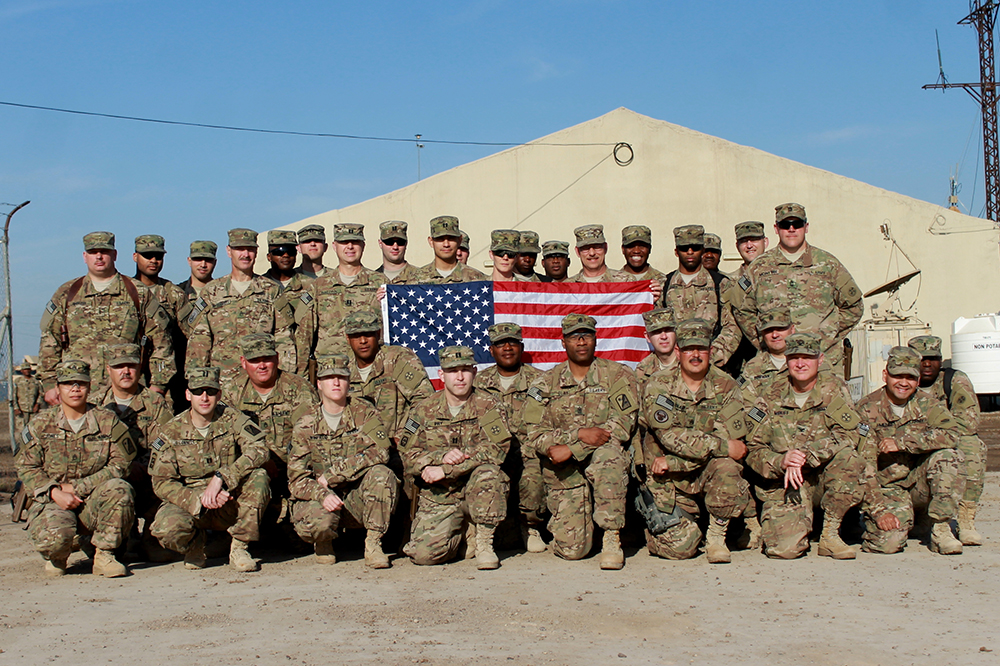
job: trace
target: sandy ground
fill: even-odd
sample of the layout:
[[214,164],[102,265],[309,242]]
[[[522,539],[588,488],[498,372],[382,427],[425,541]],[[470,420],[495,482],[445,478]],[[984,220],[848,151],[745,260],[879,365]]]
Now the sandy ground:
[[703,556],[688,562],[668,562],[631,550],[622,572],[600,571],[595,557],[568,563],[547,554],[501,553],[502,569],[480,573],[469,560],[438,567],[418,567],[398,558],[387,571],[366,570],[359,550],[347,550],[341,563],[327,567],[314,564],[311,556],[265,557],[260,573],[238,574],[218,559],[202,572],[186,571],[181,564],[136,565],[128,578],[109,580],[93,577],[83,556],[75,554],[68,577],[47,579],[22,527],[8,522],[6,507],[0,525],[0,663],[144,663],[435,664],[719,664],[996,664],[1000,659],[1000,636],[994,615],[1000,588],[1000,475],[990,472],[979,525],[989,542],[953,558],[936,555],[913,539],[901,555],[879,556],[861,553],[856,561],[836,562],[814,554],[793,562],[770,561],[758,553],[736,552],[732,565],[708,565]]

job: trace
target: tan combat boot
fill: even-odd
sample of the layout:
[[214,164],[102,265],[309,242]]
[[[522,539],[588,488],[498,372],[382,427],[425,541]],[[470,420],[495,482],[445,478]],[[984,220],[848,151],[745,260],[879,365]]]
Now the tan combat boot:
[[326,565],[335,564],[337,560],[333,546],[332,540],[327,541],[317,542],[314,545],[314,550],[317,563]]
[[53,554],[45,562],[44,572],[48,576],[53,577],[64,576],[67,572],[67,567],[68,553]]
[[744,516],[745,529],[743,533],[740,537],[738,545],[742,548],[750,550],[760,550],[762,543],[762,530],[761,525],[757,516]]
[[230,548],[230,565],[234,567],[237,571],[246,572],[251,572],[259,570],[259,564],[249,555],[247,543],[233,537]]
[[477,569],[482,570],[491,570],[499,568],[499,558],[495,553],[493,547],[493,540],[496,527],[489,525],[479,524],[476,529],[476,551]]
[[116,559],[113,550],[96,549],[92,570],[93,574],[109,578],[120,577],[126,576],[128,572],[125,566]]
[[526,545],[526,550],[530,553],[539,553],[547,551],[547,545],[544,541],[538,528],[527,526]]
[[619,570],[623,568],[624,564],[624,555],[621,547],[618,530],[605,530],[603,538],[602,549],[600,557],[600,568],[603,570]]
[[388,557],[383,551],[381,540],[385,533],[374,530],[367,530],[365,544],[364,559],[367,566],[374,569],[388,569],[390,565]]
[[817,548],[817,554],[839,560],[856,559],[856,552],[841,539],[839,533],[842,517],[833,517],[826,514],[824,518],[823,526],[821,536]]
[[963,550],[962,543],[953,534],[951,530],[950,521],[947,520],[942,522],[938,522],[934,524],[931,531],[930,544],[930,551],[944,555],[961,554]]
[[466,526],[465,539],[465,549],[464,559],[473,559],[476,555],[477,533],[477,525],[469,521]]
[[977,510],[977,503],[969,501],[959,501],[957,521],[958,525],[958,533],[961,543],[966,546],[978,546],[982,545],[984,540],[980,533],[976,529],[974,523]]
[[203,530],[199,530],[197,535],[191,541],[187,551],[184,554],[184,565],[185,569],[194,570],[199,570],[204,568],[207,563],[207,557],[205,551],[206,534]]
[[723,519],[714,517],[710,517],[708,527],[706,534],[705,549],[705,553],[709,563],[731,563],[731,554],[725,542],[729,519]]

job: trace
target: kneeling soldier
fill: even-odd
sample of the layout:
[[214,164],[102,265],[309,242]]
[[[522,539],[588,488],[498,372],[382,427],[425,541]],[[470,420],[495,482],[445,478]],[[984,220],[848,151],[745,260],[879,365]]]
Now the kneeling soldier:
[[367,530],[365,545],[365,563],[370,567],[380,569],[389,567],[388,558],[382,549],[381,540],[388,528],[398,497],[399,480],[387,466],[391,442],[374,404],[362,396],[348,398],[351,371],[346,355],[330,355],[317,358],[317,382],[322,403],[310,409],[295,425],[288,462],[289,487],[293,501],[291,516],[296,531],[303,540],[314,545],[317,561],[330,565],[336,562],[333,546],[344,509]]
[[185,568],[200,569],[206,565],[205,545],[206,531],[227,529],[231,537],[230,564],[239,571],[257,571],[260,565],[249,555],[247,543],[258,540],[261,515],[270,498],[268,476],[261,467],[268,458],[268,448],[261,431],[246,415],[219,402],[220,368],[188,368],[186,372],[188,386],[186,396],[192,406],[161,428],[159,438],[151,444],[155,458],[151,472],[154,490],[163,501],[153,521],[152,533],[164,547],[183,553]]
[[16,463],[19,477],[34,501],[28,515],[29,533],[36,548],[46,561],[45,570],[48,575],[64,575],[74,538],[78,533],[91,535],[91,544],[96,550],[93,561],[93,573],[107,577],[117,577],[127,575],[126,567],[116,560],[113,551],[121,545],[134,521],[134,490],[123,478],[138,451],[127,426],[112,413],[87,402],[90,389],[90,366],[82,360],[66,359],[57,366],[55,374],[60,403],[39,413],[28,425],[24,443],[18,452]]
[[485,392],[474,389],[476,368],[473,350],[463,346],[452,346],[439,350],[440,374],[444,387],[442,391],[417,403],[404,427],[404,435],[399,445],[407,474],[414,476],[419,491],[418,504],[411,531],[411,539],[403,551],[414,563],[422,565],[443,563],[453,558],[459,549],[465,517],[476,526],[476,556],[478,569],[497,569],[500,562],[492,547],[495,528],[505,519],[509,479],[500,467],[507,455],[511,439],[503,407],[500,402]]

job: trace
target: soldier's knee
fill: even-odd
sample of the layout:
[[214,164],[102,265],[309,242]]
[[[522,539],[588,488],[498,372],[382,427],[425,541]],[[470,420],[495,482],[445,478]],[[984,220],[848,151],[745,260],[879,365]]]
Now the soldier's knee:
[[870,536],[866,534],[864,540],[864,551],[880,554],[893,554],[901,552],[905,547],[908,535],[905,530],[894,530],[890,531],[879,532],[874,535]]
[[694,522],[684,519],[681,523],[656,536],[646,532],[647,548],[651,554],[667,559],[678,560],[690,559],[696,556],[701,538],[701,531]]
[[794,559],[803,555],[809,549],[808,534],[804,531],[796,531],[783,534],[764,534],[765,554],[769,557],[779,559]]
[[584,542],[574,542],[570,543],[554,539],[551,545],[554,554],[562,559],[569,560],[578,560],[582,559],[587,555],[591,549],[592,543]]
[[126,502],[134,504],[135,496],[135,491],[131,484],[123,479],[111,479],[99,485],[94,491],[94,495],[104,498],[114,499],[120,502]]

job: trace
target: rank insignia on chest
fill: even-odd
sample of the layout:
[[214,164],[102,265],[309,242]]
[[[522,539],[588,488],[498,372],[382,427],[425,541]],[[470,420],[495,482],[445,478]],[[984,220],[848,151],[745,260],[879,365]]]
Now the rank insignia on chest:
[[675,406],[672,400],[670,400],[667,396],[660,394],[656,399],[655,403],[660,406],[668,410],[674,410]]
[[346,299],[345,302],[345,306],[349,307],[353,307],[354,304],[352,299]]
[[619,395],[615,397],[615,401],[620,411],[625,411],[631,408],[631,403],[627,395],[623,394],[619,394]]
[[870,425],[865,423],[859,423],[857,430],[861,436],[865,437],[869,434],[870,430]]
[[654,420],[659,423],[666,423],[669,417],[668,413],[663,410],[656,410],[654,414]]
[[748,416],[756,422],[759,423],[765,418],[766,414],[765,412],[756,407],[754,407],[748,412]]
[[749,292],[752,286],[751,281],[746,277],[748,276],[742,275],[737,282],[737,283],[745,292]]
[[451,439],[451,443],[452,445],[457,447],[461,439],[457,436],[453,436]]

